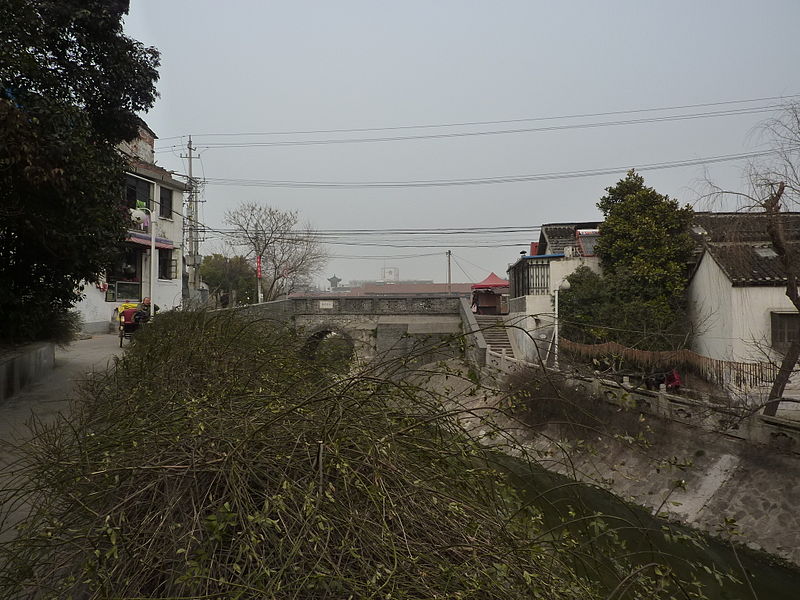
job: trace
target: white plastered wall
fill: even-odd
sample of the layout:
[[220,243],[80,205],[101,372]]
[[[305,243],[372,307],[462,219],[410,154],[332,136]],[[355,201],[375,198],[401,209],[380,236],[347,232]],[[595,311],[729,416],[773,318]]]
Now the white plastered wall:
[[[158,216],[159,212],[160,184],[154,181],[154,199],[153,212],[155,216],[155,236],[172,240],[174,247],[171,259],[176,261],[177,269],[176,278],[171,280],[156,279],[152,296],[154,301],[162,311],[180,307],[182,302],[182,262],[183,222],[182,216],[183,196],[181,191],[173,190],[172,201],[173,211],[172,218],[163,218]],[[110,323],[113,331],[116,312],[121,302],[105,302],[105,292],[95,285],[84,282],[83,298],[74,308],[82,315],[84,323],[83,330],[90,333],[99,333],[108,331]],[[150,247],[141,246],[144,255],[142,262],[142,297],[150,295]]]
[[531,295],[524,296],[524,309],[520,310],[517,302],[517,311],[506,316],[505,321],[509,328],[509,333],[517,353],[517,357],[532,362],[538,362],[540,358],[544,359],[552,340],[554,317],[554,302],[555,290],[560,286],[562,281],[581,266],[586,266],[596,272],[600,272],[599,258],[595,257],[572,257],[568,258],[551,259],[549,263],[549,294]]
[[771,312],[796,312],[781,286],[755,286],[733,287],[725,274],[709,254],[705,253],[688,287],[689,315],[695,331],[693,349],[699,354],[720,360],[740,362],[756,362],[775,359],[776,355],[771,349]]

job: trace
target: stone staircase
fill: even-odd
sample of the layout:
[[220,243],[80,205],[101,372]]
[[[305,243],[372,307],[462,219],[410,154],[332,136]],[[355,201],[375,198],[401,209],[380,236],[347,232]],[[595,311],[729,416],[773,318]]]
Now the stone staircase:
[[495,315],[475,315],[475,318],[487,344],[492,351],[501,353],[505,350],[506,355],[513,357],[514,355],[513,348],[501,316]]

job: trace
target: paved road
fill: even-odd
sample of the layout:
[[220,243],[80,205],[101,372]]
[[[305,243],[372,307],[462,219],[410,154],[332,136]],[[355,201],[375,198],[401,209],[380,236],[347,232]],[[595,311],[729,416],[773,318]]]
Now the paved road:
[[[55,368],[44,378],[26,388],[0,405],[0,441],[9,441],[13,442],[23,439],[27,433],[26,424],[34,414],[44,423],[51,422],[61,413],[68,409],[70,400],[76,389],[76,385],[90,373],[104,370],[113,365],[113,357],[121,354],[118,336],[111,334],[106,334],[75,342],[66,348],[55,350]],[[7,447],[0,446],[0,488],[10,485],[14,459],[13,452]],[[23,518],[26,512],[25,507],[19,506],[12,511],[7,526]],[[13,533],[7,529],[0,532],[0,542],[7,540]]]
[[[26,388],[0,405],[0,439],[4,440],[13,439],[24,432],[24,425],[33,414],[45,421],[51,420],[60,412],[65,410],[78,382],[86,377],[87,373],[104,370],[113,364],[113,357],[120,354],[119,339],[116,335],[106,334],[93,336],[89,339],[76,341],[67,348],[56,349],[55,358],[55,367],[49,375]],[[0,455],[0,468],[3,459]]]

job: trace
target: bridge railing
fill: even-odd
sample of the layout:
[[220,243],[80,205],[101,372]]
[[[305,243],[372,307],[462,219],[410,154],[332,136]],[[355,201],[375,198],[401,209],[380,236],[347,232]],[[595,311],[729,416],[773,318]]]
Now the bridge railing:
[[288,311],[293,315],[356,314],[459,314],[461,298],[456,296],[448,297],[436,296],[422,297],[401,296],[376,296],[372,297],[354,296],[337,296],[299,297],[289,298],[290,305]]

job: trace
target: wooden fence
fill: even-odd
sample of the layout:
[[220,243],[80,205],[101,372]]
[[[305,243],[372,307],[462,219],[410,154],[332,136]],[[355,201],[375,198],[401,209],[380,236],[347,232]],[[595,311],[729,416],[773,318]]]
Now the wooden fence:
[[633,365],[651,370],[667,370],[673,368],[690,370],[707,381],[719,385],[729,383],[738,387],[763,385],[772,382],[777,375],[779,369],[777,365],[768,362],[748,363],[725,361],[705,357],[687,349],[671,351],[647,351],[626,347],[614,342],[593,345],[573,342],[560,337],[559,347],[564,351],[581,358],[606,358],[613,357],[620,358]]

